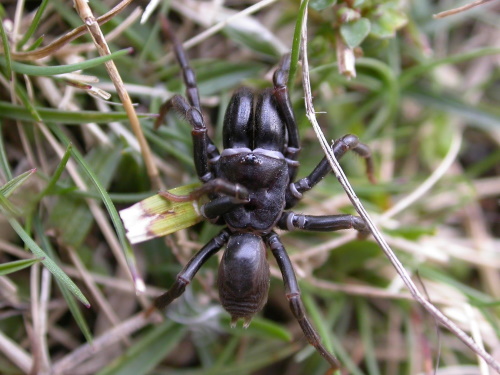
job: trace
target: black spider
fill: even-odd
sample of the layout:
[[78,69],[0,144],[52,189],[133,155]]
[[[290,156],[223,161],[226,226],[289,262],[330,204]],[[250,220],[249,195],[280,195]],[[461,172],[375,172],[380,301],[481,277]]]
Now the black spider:
[[[283,58],[273,77],[274,87],[255,94],[244,86],[234,93],[225,114],[223,126],[223,150],[221,154],[208,136],[200,106],[199,96],[194,73],[189,65],[185,52],[168,25],[164,22],[165,31],[172,43],[185,80],[187,99],[177,94],[163,105],[157,126],[168,110],[173,109],[184,115],[193,128],[192,132],[195,167],[199,178],[205,184],[187,196],[179,196],[166,192],[162,194],[170,200],[179,201],[194,200],[207,193],[210,201],[202,206],[201,212],[204,217],[218,224],[227,226],[203,247],[185,266],[170,289],[155,300],[155,306],[163,310],[175,299],[180,296],[203,264],[225,245],[226,249],[220,264],[217,281],[221,303],[231,316],[233,325],[241,318],[247,327],[253,316],[262,309],[266,301],[270,280],[270,273],[265,250],[269,247],[282,273],[287,297],[291,309],[309,343],[327,360],[333,369],[339,368],[339,362],[321,343],[319,336],[307,317],[291,261],[278,235],[273,231],[274,227],[286,230],[334,231],[353,228],[365,234],[367,229],[363,220],[357,216],[347,215],[314,216],[298,214],[284,209],[290,209],[332,169],[325,157],[309,176],[294,182],[299,164],[296,160],[300,149],[299,136],[286,85],[290,60],[288,55]],[[372,165],[369,148],[353,135],[347,135],[334,142],[332,149],[338,160],[350,149],[366,159],[368,177],[372,176]]]

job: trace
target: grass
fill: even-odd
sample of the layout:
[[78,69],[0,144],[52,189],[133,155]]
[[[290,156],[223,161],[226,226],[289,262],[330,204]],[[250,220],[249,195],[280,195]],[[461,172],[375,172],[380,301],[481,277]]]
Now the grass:
[[[165,99],[184,90],[170,44],[163,39],[156,13],[168,13],[179,39],[184,41],[198,80],[203,108],[215,143],[220,145],[223,114],[233,90],[243,83],[256,89],[267,87],[282,53],[292,50],[292,72],[288,83],[302,141],[300,178],[309,173],[323,156],[305,113],[299,55],[300,25],[308,9],[308,56],[316,116],[327,140],[349,133],[356,134],[374,151],[377,185],[368,183],[361,160],[348,154],[341,164],[363,204],[423,294],[488,352],[498,354],[500,338],[499,217],[500,175],[498,87],[496,2],[438,19],[431,16],[451,7],[431,1],[310,1],[309,8],[297,1],[263,1],[246,4],[184,1],[165,2],[145,24],[138,21],[145,3],[125,2],[119,14],[110,13],[110,2],[91,1],[91,14],[107,23],[91,25],[93,34],[104,33],[100,44],[112,53],[114,65],[100,56],[72,3],[53,0],[34,10],[32,2],[13,2],[0,6],[2,47],[0,67],[0,373],[123,374],[324,374],[328,365],[306,342],[288,307],[277,265],[271,260],[272,278],[268,304],[247,330],[229,327],[229,318],[217,301],[216,280],[218,260],[210,259],[181,298],[167,311],[167,318],[144,315],[154,297],[165,291],[191,256],[221,229],[207,222],[132,247],[117,212],[156,193],[159,188],[171,188],[196,182],[189,126],[180,118],[169,115],[166,126],[154,131],[155,114]],[[376,243],[370,239],[359,241],[351,231],[332,233],[281,233],[282,239],[294,264],[308,312],[328,348],[334,351],[343,365],[342,374],[493,374],[486,364],[415,302]],[[323,215],[355,212],[335,178],[331,175],[305,196],[295,211]],[[90,11],[79,4],[80,15]],[[79,76],[68,72],[84,68]],[[348,63],[355,56],[355,68]]]

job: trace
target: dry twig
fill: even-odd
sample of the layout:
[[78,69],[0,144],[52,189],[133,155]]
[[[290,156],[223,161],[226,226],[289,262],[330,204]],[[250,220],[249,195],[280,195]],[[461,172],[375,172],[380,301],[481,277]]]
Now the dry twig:
[[469,10],[473,8],[487,3],[492,1],[494,0],[478,0],[460,7],[459,7],[445,11],[439,13],[434,15],[433,17],[437,19],[438,18],[444,18],[450,16]]

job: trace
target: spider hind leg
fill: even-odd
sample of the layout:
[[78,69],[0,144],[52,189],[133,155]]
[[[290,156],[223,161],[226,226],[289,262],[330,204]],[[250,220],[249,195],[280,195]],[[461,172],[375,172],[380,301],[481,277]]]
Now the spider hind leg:
[[306,315],[305,309],[300,295],[300,291],[293,267],[289,257],[281,241],[276,233],[272,232],[265,238],[276,260],[282,274],[285,287],[286,297],[289,303],[291,311],[298,322],[309,344],[313,346],[320,355],[327,360],[331,367],[332,371],[340,368],[340,363],[336,357],[325,348],[321,342],[321,338],[311,323]]

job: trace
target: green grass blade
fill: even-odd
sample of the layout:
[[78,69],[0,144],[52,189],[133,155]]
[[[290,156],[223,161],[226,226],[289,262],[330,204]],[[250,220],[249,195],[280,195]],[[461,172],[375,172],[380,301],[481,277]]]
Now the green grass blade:
[[[7,198],[9,196],[27,180],[37,169],[32,169],[10,180],[4,185],[0,188],[0,192],[2,199],[0,204],[2,212],[8,216],[13,217],[21,217],[23,209],[18,204],[16,205],[10,202]],[[26,219],[26,225],[28,229],[30,226],[30,215]]]
[[3,133],[2,128],[3,130],[3,121],[0,121],[0,164],[3,171],[8,180],[12,180],[13,177],[7,156],[4,142]]
[[239,84],[246,79],[250,79],[258,75],[261,70],[262,72],[262,65],[255,63],[237,63],[220,60],[204,60],[192,62],[195,70],[196,68],[198,87],[202,96],[213,95],[224,90],[230,90],[234,88],[234,86]]
[[3,276],[23,269],[29,267],[34,264],[41,261],[43,259],[39,258],[35,258],[31,259],[26,259],[15,261],[0,264],[0,276]]
[[[92,335],[84,317],[82,313],[79,305],[70,291],[59,279],[55,279],[72,315],[85,338],[90,344],[92,341]],[[56,263],[60,263],[58,258],[50,242],[45,234],[40,217],[37,214],[34,219],[34,227],[38,237],[49,255]]]
[[[110,55],[102,56],[96,58],[73,64],[56,66],[40,66],[32,65],[16,62],[12,62],[12,70],[17,73],[35,76],[50,76],[60,74],[69,73],[94,67],[108,61],[130,53],[130,49],[129,48],[111,53]],[[0,57],[0,65],[6,66],[7,62],[5,58]]]
[[[15,86],[15,91],[24,106],[24,107],[29,115],[29,120],[34,120],[38,122],[39,122],[43,121],[39,114],[32,101],[28,96],[24,88],[18,83],[16,83]],[[3,110],[1,113],[3,116]]]
[[[62,123],[66,125],[74,124],[74,125],[92,122],[99,123],[107,123],[115,121],[122,121],[127,119],[127,116],[125,112],[112,112],[106,113],[98,111],[65,111],[56,109],[39,107],[33,107],[33,108],[43,122]],[[24,121],[33,121],[35,117],[32,112],[22,106],[14,105],[8,102],[0,101],[0,118],[7,118]],[[150,115],[139,115],[139,118],[150,117]]]
[[32,45],[27,48],[27,51],[32,51],[37,49],[43,42],[45,38],[44,39],[44,35],[42,35],[32,43]]
[[42,0],[42,1],[28,29],[20,40],[17,45],[17,50],[22,50],[22,48],[29,39],[33,35],[37,28],[40,22],[42,16],[49,2],[49,0]]
[[5,30],[3,24],[3,19],[0,19],[0,37],[2,41],[3,51],[4,57],[1,59],[4,61],[4,65],[6,69],[6,76],[10,79],[12,79],[12,63],[11,59],[10,48]]
[[[102,185],[93,171],[86,162],[80,153],[76,150],[72,148],[71,153],[73,157],[88,176],[99,193],[102,200],[109,214],[114,227],[116,231],[123,250],[131,271],[132,275],[136,281],[139,279],[135,258],[130,244],[127,239],[125,229],[117,211],[109,195]],[[51,129],[67,148],[71,142],[69,140],[63,132],[56,126],[50,125]]]
[[473,106],[452,96],[453,95],[437,92],[433,92],[427,89],[419,88],[415,87],[408,91],[408,95],[426,106],[432,107],[438,110],[445,111],[458,117],[466,120],[472,125],[474,125],[487,131],[494,131],[499,128],[500,120],[500,112],[497,107]]
[[158,132],[156,132],[147,128],[143,128],[146,137],[150,144],[155,145],[162,148],[170,154],[178,159],[188,165],[193,165],[193,161],[191,157],[184,152],[182,152],[170,142],[169,143],[170,139],[164,139],[158,136]]
[[216,360],[212,367],[207,371],[207,375],[218,375],[221,369],[225,367],[227,364],[231,362],[235,355],[237,351],[238,345],[241,339],[237,336],[234,336],[227,342],[223,349],[221,353],[218,353]]
[[[83,303],[88,307],[90,304],[83,294],[73,282],[40,247],[29,235],[15,218],[7,217],[8,221],[19,236],[36,257],[40,258],[42,263],[54,276],[57,279],[62,283]],[[10,194],[22,184],[26,181],[27,178],[33,174],[35,170],[30,170],[10,181],[0,189],[0,208],[5,212],[11,204],[7,197]]]
[[[67,245],[77,249],[81,247],[89,234],[95,221],[95,219],[86,201],[81,197],[73,195],[61,193],[50,214],[48,220],[50,227],[54,228],[60,235],[60,241]],[[106,145],[100,145],[95,147],[85,155],[85,161],[93,171],[100,183],[104,189],[108,188],[117,169],[121,159],[121,147],[115,147],[111,148]],[[89,176],[83,173],[82,178],[89,191],[97,193]],[[70,154],[73,149],[68,146]],[[101,196],[97,194],[97,200]]]
[[2,195],[2,198],[0,202],[1,212],[9,217],[17,217],[21,216],[21,211],[7,199]]
[[300,6],[299,10],[299,14],[296,21],[293,38],[291,56],[291,63],[289,71],[288,83],[287,85],[290,92],[293,87],[294,82],[298,64],[300,53],[301,32],[303,23],[305,19],[306,14],[309,1],[307,0],[302,0]]
[[[307,289],[307,293],[302,294],[303,301],[309,315],[313,323],[321,337],[322,341],[326,348],[332,352],[338,358],[344,369],[348,370],[348,374],[359,375],[363,375],[363,373],[346,350],[341,341],[335,334],[334,330],[327,326],[325,318],[322,317],[318,307],[312,298],[314,291],[318,292],[317,288],[309,288],[306,283],[301,289]],[[338,306],[336,302],[330,309],[328,316],[338,318],[339,314],[342,313],[340,309],[336,311],[335,307]],[[339,370],[334,375],[340,375]]]
[[[279,45],[274,36],[269,29],[265,28],[262,24],[254,21],[250,24],[245,25],[242,29],[237,23],[227,25],[223,30],[223,33],[227,35],[231,39],[258,53],[274,57],[279,57],[280,55]],[[252,29],[248,29],[250,25],[252,26]]]
[[500,52],[500,48],[490,47],[483,48],[464,53],[448,56],[444,58],[430,61],[406,70],[400,77],[400,84],[402,88],[414,82],[417,77],[421,75],[429,72],[433,69],[439,66],[449,64],[456,64],[475,59],[480,57],[499,54]]
[[368,69],[376,73],[376,74],[384,84],[382,89],[384,105],[379,109],[373,119],[367,127],[367,131],[363,136],[369,139],[375,135],[384,124],[389,124],[395,117],[399,107],[400,96],[399,85],[397,78],[390,66],[381,61],[370,58],[360,58],[356,60],[356,65],[357,69]]
[[366,301],[359,298],[357,298],[356,301],[360,331],[364,349],[364,361],[370,375],[380,375],[380,371],[378,366],[374,344],[372,328],[371,313],[368,306]]
[[[60,268],[40,247],[27,233],[16,219],[8,218],[8,220],[12,227],[23,241],[33,253],[33,254],[39,258],[43,258],[42,262],[47,269],[53,274],[56,279],[66,286],[71,293],[87,307],[90,307],[90,303],[76,285]],[[2,207],[6,199],[3,195],[0,195],[0,199]]]
[[[63,296],[73,317],[85,339],[88,343],[92,343],[93,339],[90,329],[80,308],[80,307],[70,289],[65,286],[60,280],[56,279],[56,281]],[[89,305],[85,307],[91,307]]]
[[100,371],[97,375],[141,375],[149,373],[165,356],[177,346],[186,333],[186,329],[182,326],[174,324],[170,321],[166,321],[162,325],[154,327],[131,347],[127,351],[124,355],[118,358],[110,365]]
[[1,194],[6,198],[7,198],[18,188],[34,173],[36,172],[36,169],[31,169],[14,178],[9,180],[6,184],[1,187],[0,188],[0,194]]
[[[264,341],[258,346],[252,347],[246,352],[244,357],[238,359],[234,358],[230,363],[227,363],[215,373],[219,375],[232,375],[236,374],[240,375],[248,375],[256,373],[257,370],[262,369],[283,359],[292,355],[297,350],[297,346],[288,344],[284,345],[271,341]],[[194,370],[173,370],[169,371],[169,375],[207,375],[207,369],[198,367]]]
[[69,144],[65,152],[52,177],[48,183],[43,190],[39,193],[37,198],[40,199],[51,192],[55,187],[60,177],[64,171],[67,163],[71,155],[72,144]]

